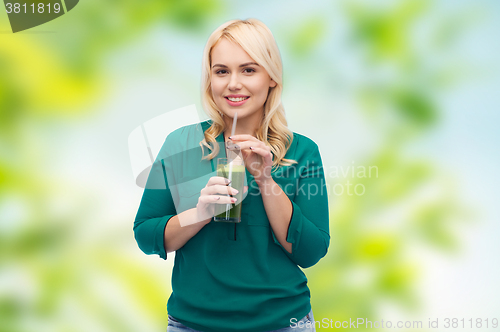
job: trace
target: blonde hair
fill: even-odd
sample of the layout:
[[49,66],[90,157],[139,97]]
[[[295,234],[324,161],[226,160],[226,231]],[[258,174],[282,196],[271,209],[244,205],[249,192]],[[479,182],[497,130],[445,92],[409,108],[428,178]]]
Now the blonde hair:
[[281,100],[281,95],[283,87],[282,76],[282,63],[278,47],[271,32],[264,23],[256,19],[232,20],[223,24],[214,31],[209,38],[204,50],[202,66],[202,101],[204,108],[212,120],[212,124],[204,133],[204,138],[200,143],[202,150],[206,147],[212,152],[201,159],[213,159],[219,152],[219,146],[216,141],[216,137],[222,133],[226,128],[222,115],[213,98],[211,83],[211,53],[213,48],[221,38],[226,38],[242,47],[253,60],[265,69],[273,81],[277,83],[275,87],[270,88],[267,99],[264,105],[264,116],[257,134],[257,138],[269,146],[274,157],[272,166],[275,170],[279,166],[288,166],[297,162],[284,157],[293,140],[293,133],[288,129],[283,106]]

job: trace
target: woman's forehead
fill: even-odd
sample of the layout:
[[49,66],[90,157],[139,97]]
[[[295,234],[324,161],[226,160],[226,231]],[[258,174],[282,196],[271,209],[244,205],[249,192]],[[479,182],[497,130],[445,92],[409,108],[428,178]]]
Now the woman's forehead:
[[226,38],[222,38],[213,46],[211,54],[211,59],[212,61],[211,66],[214,66],[216,64],[222,64],[226,66],[230,66],[234,65],[238,66],[241,64],[251,62],[255,62],[241,46],[231,41]]

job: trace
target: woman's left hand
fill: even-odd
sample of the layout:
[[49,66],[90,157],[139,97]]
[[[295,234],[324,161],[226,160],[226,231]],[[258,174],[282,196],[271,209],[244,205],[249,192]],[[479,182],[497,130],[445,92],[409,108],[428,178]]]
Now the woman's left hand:
[[250,135],[235,135],[230,137],[230,140],[227,148],[232,151],[236,151],[241,150],[246,169],[253,175],[256,182],[259,185],[263,184],[272,179],[271,174],[273,156],[270,148],[265,143]]

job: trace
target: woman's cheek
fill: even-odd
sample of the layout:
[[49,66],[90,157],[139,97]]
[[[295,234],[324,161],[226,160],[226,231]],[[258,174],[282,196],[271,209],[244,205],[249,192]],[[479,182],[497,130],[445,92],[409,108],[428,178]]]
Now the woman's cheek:
[[213,95],[216,96],[220,95],[222,85],[222,81],[221,83],[220,80],[215,79],[211,81],[212,91]]

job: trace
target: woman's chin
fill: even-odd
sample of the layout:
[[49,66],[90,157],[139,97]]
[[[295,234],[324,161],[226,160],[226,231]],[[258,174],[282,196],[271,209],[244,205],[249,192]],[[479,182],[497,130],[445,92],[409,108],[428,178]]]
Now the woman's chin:
[[238,119],[242,119],[243,118],[247,115],[245,111],[245,110],[241,109],[243,110],[233,109],[235,110],[227,110],[224,112],[223,113],[224,115],[232,119],[233,117],[234,119],[235,114],[238,113]]

